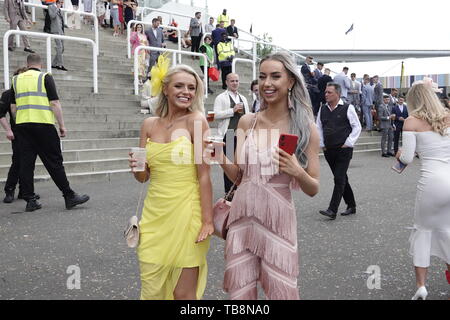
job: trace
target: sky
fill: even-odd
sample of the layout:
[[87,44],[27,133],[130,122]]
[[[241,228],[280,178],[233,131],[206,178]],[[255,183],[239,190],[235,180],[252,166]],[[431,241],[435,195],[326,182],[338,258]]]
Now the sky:
[[[253,26],[253,34],[260,36],[267,32],[273,39],[273,43],[288,49],[345,49],[349,50],[366,49],[431,49],[450,50],[450,0],[429,0],[425,1],[411,0],[346,0],[342,1],[318,0],[308,2],[300,0],[228,0],[224,1],[208,0],[209,13],[216,18],[226,8],[230,17],[236,19],[236,26],[247,31]],[[405,59],[405,74],[419,74],[450,73],[450,58],[435,58],[431,59]],[[401,60],[378,63],[346,63],[351,69],[358,70],[373,69],[378,75],[399,75]],[[207,0],[194,0],[194,5],[204,7]],[[342,64],[331,64],[333,69],[342,68]],[[345,33],[354,24],[352,32],[345,36]],[[190,4],[191,0],[179,0],[179,2]]]

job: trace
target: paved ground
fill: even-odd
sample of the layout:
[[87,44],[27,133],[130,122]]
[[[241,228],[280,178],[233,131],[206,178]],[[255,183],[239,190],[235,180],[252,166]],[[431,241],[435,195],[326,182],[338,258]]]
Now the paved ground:
[[[43,209],[32,213],[24,213],[25,202],[17,201],[10,205],[0,204],[0,299],[137,299],[139,295],[139,279],[137,263],[134,251],[127,248],[122,237],[122,230],[127,220],[134,212],[140,186],[130,176],[128,180],[107,183],[73,184],[75,191],[91,194],[92,199],[85,205],[70,211],[65,211],[63,199],[54,185],[47,183],[36,185],[42,199]],[[326,208],[331,194],[333,185],[331,173],[325,161],[321,158],[321,191],[314,199],[298,193],[294,196],[297,209],[300,261],[299,287],[302,299],[410,299],[416,289],[411,258],[408,253],[408,239],[410,231],[405,228],[412,226],[412,213],[419,167],[418,162],[408,167],[401,176],[389,169],[394,160],[382,158],[377,154],[355,154],[349,173],[350,180],[356,195],[358,206],[358,214],[348,217],[339,217],[333,222],[318,214],[318,210]],[[224,262],[223,257],[223,242],[214,237],[209,254],[209,279],[204,299],[226,299],[227,295],[221,289]],[[445,281],[444,266],[438,259],[432,258],[428,284],[429,299],[449,299],[450,287]],[[381,272],[381,289],[368,290],[367,285],[368,274],[364,273],[370,265],[379,265]],[[68,275],[67,268],[72,265],[80,266],[81,273],[81,289],[68,290],[66,284],[73,271]],[[216,166],[213,171],[214,191],[216,199],[223,192],[221,171]]]

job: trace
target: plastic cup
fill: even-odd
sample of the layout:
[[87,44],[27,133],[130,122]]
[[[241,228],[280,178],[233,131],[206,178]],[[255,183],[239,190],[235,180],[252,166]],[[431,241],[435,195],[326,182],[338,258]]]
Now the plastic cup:
[[207,121],[209,122],[213,122],[214,121],[214,117],[215,115],[214,111],[208,111],[207,117]]
[[133,168],[132,167],[132,172],[141,172],[145,171],[146,157],[146,149],[144,148],[135,147],[131,149],[131,151],[133,154],[132,158],[138,161],[136,163],[137,166]]
[[239,103],[235,105],[240,106],[240,111],[239,109],[238,113],[243,114],[244,112],[244,104],[243,103]]
[[[223,138],[220,136],[210,136],[206,139],[209,139],[207,140],[214,144],[215,143],[219,143],[223,142]],[[218,147],[214,145],[214,150],[211,154],[212,157],[215,157],[215,149]]]

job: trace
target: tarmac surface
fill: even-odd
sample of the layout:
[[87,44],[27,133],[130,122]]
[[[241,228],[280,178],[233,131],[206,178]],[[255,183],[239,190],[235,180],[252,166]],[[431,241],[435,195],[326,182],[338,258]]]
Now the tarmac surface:
[[[53,183],[38,183],[35,187],[41,198],[42,209],[31,213],[25,213],[25,201],[17,200],[12,204],[0,203],[0,300],[35,299],[85,299],[89,300],[138,299],[140,290],[139,271],[135,251],[126,246],[122,233],[128,219],[135,212],[141,186],[130,175],[128,179],[118,179],[108,183],[72,184],[74,191],[91,195],[91,201],[70,211],[64,209],[64,201],[59,191]],[[319,209],[326,209],[333,189],[333,178],[325,159],[321,157],[320,193],[313,198],[294,191],[294,199],[297,210],[300,272],[298,284],[301,298],[333,300],[345,299],[394,299],[409,300],[415,292],[415,279],[408,239],[411,231],[406,228],[413,226],[413,209],[420,164],[418,159],[400,175],[391,170],[394,158],[381,158],[378,153],[360,153],[354,155],[348,174],[357,202],[357,214],[345,217],[339,216],[333,222],[318,213]],[[223,240],[213,237],[208,257],[209,271],[208,282],[204,299],[220,300],[229,299],[222,289],[224,267]],[[428,299],[445,300],[450,298],[450,288],[445,279],[445,264],[433,256],[427,283]],[[215,200],[223,194],[222,172],[218,166],[213,166],[212,173]],[[369,289],[367,283],[376,284],[367,272],[370,266],[378,266],[380,271],[380,288]],[[79,266],[80,276],[79,290],[73,279],[76,271]],[[76,288],[68,290],[68,283]],[[341,210],[346,209],[342,200]]]

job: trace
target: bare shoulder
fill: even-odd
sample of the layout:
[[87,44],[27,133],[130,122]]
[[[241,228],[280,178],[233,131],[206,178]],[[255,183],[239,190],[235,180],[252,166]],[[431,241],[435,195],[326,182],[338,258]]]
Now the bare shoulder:
[[415,131],[417,132],[426,131],[430,129],[430,125],[425,121],[421,119],[417,118],[413,116],[409,116],[405,121],[404,123],[403,130],[406,131]]
[[156,122],[158,118],[159,120],[159,117],[149,117],[147,118],[143,121],[142,126],[147,128],[153,126],[155,122]]
[[205,116],[202,112],[198,111],[194,111],[190,113],[188,117],[188,121],[201,121],[205,120],[206,122],[206,118]]
[[250,128],[252,123],[255,118],[255,114],[253,113],[247,113],[240,118],[239,121],[238,125],[241,129],[246,130]]

